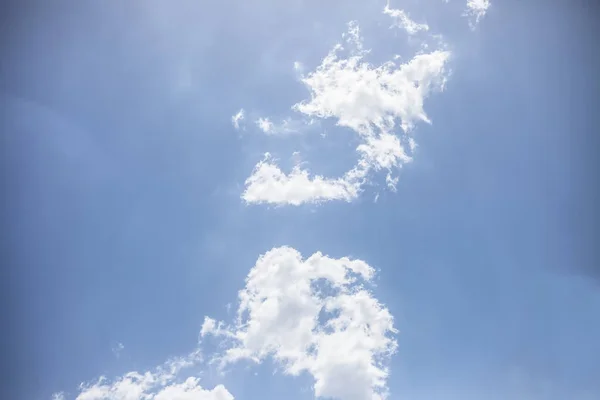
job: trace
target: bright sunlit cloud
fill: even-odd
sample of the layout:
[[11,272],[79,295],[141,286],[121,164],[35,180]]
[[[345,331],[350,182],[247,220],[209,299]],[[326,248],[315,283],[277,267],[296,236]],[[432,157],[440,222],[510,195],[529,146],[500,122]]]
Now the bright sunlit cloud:
[[[386,181],[391,190],[395,189],[397,179],[392,177],[393,172],[412,159],[411,155],[414,148],[414,139],[409,135],[417,122],[431,123],[424,109],[424,103],[429,94],[443,89],[448,73],[446,65],[451,55],[449,51],[439,50],[417,54],[407,62],[399,64],[393,59],[378,66],[371,65],[365,58],[369,52],[363,48],[358,23],[351,22],[345,37],[350,49],[350,55],[346,58],[341,55],[344,49],[341,43],[335,46],[316,69],[300,79],[310,93],[310,98],[293,105],[293,110],[313,119],[334,119],[337,126],[349,128],[363,141],[356,149],[358,160],[356,166],[342,177],[326,178],[296,167],[288,173],[282,171],[270,157],[259,162],[246,182],[246,188],[241,198],[248,203],[267,203],[279,205],[297,205],[337,200],[350,201],[358,197],[364,185],[369,182],[369,174],[383,169],[388,171]],[[256,123],[264,133],[272,133],[277,129],[268,118],[261,118]],[[386,6],[385,12],[398,19],[398,10],[391,10]]]
[[222,366],[246,359],[259,363],[268,358],[273,359],[288,375],[297,376],[302,373],[309,373],[314,379],[314,395],[320,398],[328,398],[362,400],[383,399],[387,393],[388,362],[396,348],[395,333],[392,316],[367,287],[376,271],[364,261],[345,258],[331,258],[318,252],[305,259],[292,247],[273,248],[260,257],[248,275],[245,288],[238,293],[240,302],[235,323],[229,324],[206,318],[202,328],[202,336],[215,336],[223,340],[225,352],[216,358]]

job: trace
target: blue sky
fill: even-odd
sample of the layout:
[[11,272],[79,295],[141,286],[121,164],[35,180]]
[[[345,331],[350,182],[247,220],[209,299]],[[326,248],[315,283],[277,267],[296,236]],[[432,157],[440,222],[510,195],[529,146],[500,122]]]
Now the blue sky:
[[[127,400],[132,399],[311,399],[320,394],[360,400],[387,394],[389,399],[591,399],[600,398],[600,275],[594,238],[596,233],[595,138],[598,55],[593,53],[593,15],[573,3],[494,1],[477,23],[464,0],[392,1],[385,15],[386,1],[305,1],[245,3],[153,0],[14,8],[5,18],[1,67],[2,159],[5,200],[2,213],[5,262],[3,295],[8,306],[4,398],[21,399]],[[168,380],[144,389],[149,398],[113,390],[131,370]],[[308,348],[294,342],[302,313],[344,301],[350,305],[327,315],[316,312]],[[334,60],[356,60],[356,68],[323,61],[337,44],[344,45]],[[190,365],[167,375],[175,356]],[[274,301],[281,308],[259,308],[261,295]],[[346,324],[344,328],[323,326],[324,317]],[[237,300],[240,291],[252,299],[245,309]],[[345,372],[335,366],[350,353]],[[389,60],[396,63],[388,69],[376,69]],[[242,311],[242,324],[236,322],[236,310]],[[410,19],[422,27],[411,32]],[[369,312],[353,313],[367,303]],[[420,53],[423,63],[410,64]],[[382,381],[370,380],[381,371]]]

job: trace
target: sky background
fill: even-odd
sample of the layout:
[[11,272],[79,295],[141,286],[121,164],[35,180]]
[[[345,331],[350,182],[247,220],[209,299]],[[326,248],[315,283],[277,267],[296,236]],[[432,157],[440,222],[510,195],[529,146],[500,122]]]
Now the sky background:
[[[433,124],[418,123],[414,131],[419,146],[413,162],[402,167],[396,193],[385,189],[383,174],[353,202],[335,201],[297,206],[247,205],[241,199],[245,181],[266,150],[276,155],[286,169],[292,152],[299,151],[315,173],[337,177],[356,162],[356,140],[329,120],[300,134],[284,138],[264,135],[249,122],[245,130],[235,130],[230,117],[241,108],[276,119],[290,115],[290,106],[310,96],[293,67],[296,60],[312,71],[338,41],[352,19],[359,22],[370,62],[377,65],[398,53],[411,57],[418,48],[401,30],[390,30],[383,1],[178,1],[135,1],[121,2],[26,2],[6,8],[1,21],[0,101],[2,188],[2,397],[9,399],[49,399],[53,392],[76,394],[79,383],[149,369],[194,349],[205,315],[230,320],[238,292],[259,255],[277,246],[290,245],[307,257],[319,250],[335,258],[347,256],[364,260],[378,270],[373,293],[389,310],[399,331],[388,384],[392,399],[600,399],[600,284],[596,161],[600,59],[594,43],[597,11],[589,2],[495,1],[474,31],[469,28],[462,0],[391,2],[444,36],[453,54],[450,77],[443,92],[430,94],[424,107]],[[268,362],[260,367],[238,364],[222,377],[207,366],[200,377],[204,389],[222,383],[238,399],[313,399],[310,377],[293,378],[276,373]]]

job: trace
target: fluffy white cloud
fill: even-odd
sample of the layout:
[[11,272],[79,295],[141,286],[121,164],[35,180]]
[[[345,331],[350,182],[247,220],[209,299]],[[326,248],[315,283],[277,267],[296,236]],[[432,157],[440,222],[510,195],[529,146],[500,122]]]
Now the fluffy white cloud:
[[378,67],[374,67],[363,60],[363,55],[352,56],[346,59],[337,56],[342,47],[338,44],[328,55],[317,69],[302,80],[311,93],[311,99],[294,105],[293,109],[312,117],[326,118],[335,117],[338,125],[350,128],[362,135],[371,135],[377,131],[390,132],[399,118],[402,129],[406,131],[413,127],[416,121],[430,122],[423,108],[424,100],[433,89],[442,89],[445,82],[445,66],[451,54],[447,51],[436,51],[417,55],[407,63],[397,66],[394,61],[389,61]]
[[[233,400],[234,398],[223,385],[219,385],[211,390],[203,389],[197,377],[189,377],[183,381],[179,380],[179,375],[183,369],[193,366],[201,360],[200,352],[196,351],[185,357],[173,359],[160,366],[153,371],[147,371],[143,373],[135,372],[130,372],[109,382],[104,376],[94,383],[82,384],[79,389],[79,393],[74,400]],[[66,395],[62,392],[53,395],[52,400],[66,400]]]
[[234,398],[223,385],[219,385],[211,390],[204,390],[199,384],[199,378],[190,377],[185,382],[168,386],[164,388],[154,396],[153,400],[233,400]]
[[425,31],[425,32],[429,30],[429,26],[424,23],[417,23],[411,19],[406,12],[400,9],[390,9],[389,0],[384,9],[384,14],[388,15],[394,19],[393,27],[398,27],[403,29],[410,35],[414,35],[421,31]]
[[249,203],[265,203],[299,205],[305,203],[316,203],[329,200],[341,200],[350,201],[358,196],[359,188],[359,181],[348,176],[336,179],[329,179],[318,175],[310,176],[309,172],[297,166],[289,174],[285,174],[275,163],[271,156],[267,153],[262,161],[257,164],[252,174],[245,182],[246,188],[242,195],[243,200]]
[[[344,37],[351,48],[350,54],[346,59],[339,55],[345,49],[339,44],[334,47],[314,71],[300,78],[311,94],[309,99],[293,105],[292,109],[310,118],[334,118],[337,125],[349,128],[358,134],[363,142],[356,149],[359,159],[357,165],[343,176],[338,178],[325,178],[319,175],[311,176],[306,170],[296,167],[287,175],[269,157],[257,164],[252,174],[245,182],[246,188],[242,196],[247,203],[264,203],[296,205],[334,200],[351,201],[358,196],[369,172],[388,169],[387,185],[393,189],[397,181],[390,176],[391,171],[412,160],[409,155],[415,147],[414,139],[408,136],[411,130],[418,121],[431,122],[424,110],[424,100],[432,91],[443,89],[447,74],[446,66],[451,54],[447,51],[440,50],[417,54],[407,62],[399,65],[394,61],[389,61],[379,66],[373,66],[364,59],[369,52],[363,49],[359,26],[353,21]],[[266,133],[281,132],[267,117],[257,121],[258,126]],[[395,129],[398,122],[402,132]],[[389,13],[397,12],[386,7]]]
[[240,128],[240,122],[244,120],[245,116],[245,112],[243,108],[236,113],[236,114],[232,116],[231,120],[233,125],[236,130]]
[[239,292],[239,305],[236,321],[231,326],[206,318],[201,336],[214,335],[224,341],[225,351],[219,358],[222,366],[244,359],[259,363],[269,357],[282,367],[285,374],[296,376],[305,371],[314,378],[314,393],[316,397],[346,400],[366,400],[381,399],[386,396],[388,371],[386,365],[396,348],[392,315],[364,286],[373,279],[374,269],[365,262],[346,258],[333,259],[318,252],[304,260],[299,252],[289,247],[273,248],[259,258],[247,277],[245,288]]
[[469,26],[474,30],[479,23],[481,19],[485,16],[491,4],[490,0],[467,0],[466,9],[464,15],[469,17]]

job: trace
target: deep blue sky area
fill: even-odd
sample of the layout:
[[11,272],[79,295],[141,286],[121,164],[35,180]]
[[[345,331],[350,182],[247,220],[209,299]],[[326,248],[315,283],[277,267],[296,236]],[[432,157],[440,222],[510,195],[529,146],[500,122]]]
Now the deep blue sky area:
[[[76,393],[79,383],[153,368],[173,356],[186,354],[196,346],[204,315],[225,319],[258,256],[276,246],[289,245],[307,256],[319,251],[337,258],[347,256],[363,259],[379,271],[373,292],[396,319],[398,350],[391,360],[388,384],[391,399],[424,400],[484,399],[583,400],[600,399],[600,287],[598,154],[600,70],[596,23],[600,10],[592,1],[495,1],[475,31],[469,30],[461,1],[397,1],[444,34],[453,55],[451,72],[443,92],[430,94],[424,107],[433,124],[419,123],[414,132],[419,146],[412,162],[401,169],[396,192],[368,187],[354,202],[335,201],[297,206],[246,205],[240,197],[247,177],[267,149],[285,161],[296,148],[306,151],[308,162],[326,172],[343,171],[355,156],[351,134],[327,121],[330,135],[323,140],[315,130],[289,140],[262,136],[257,130],[235,131],[230,118],[242,107],[265,115],[284,116],[310,93],[295,79],[294,60],[313,70],[346,30],[347,21],[358,20],[375,61],[408,48],[402,35],[383,37],[390,23],[381,12],[386,1],[274,2],[138,1],[17,2],[0,13],[1,255],[2,340],[0,398],[19,400],[50,399],[54,392]],[[208,389],[222,382],[237,399],[314,399],[309,376],[294,378],[271,373],[271,363],[253,369],[242,363],[223,376],[204,371],[201,384]]]

